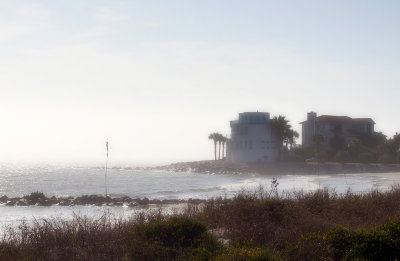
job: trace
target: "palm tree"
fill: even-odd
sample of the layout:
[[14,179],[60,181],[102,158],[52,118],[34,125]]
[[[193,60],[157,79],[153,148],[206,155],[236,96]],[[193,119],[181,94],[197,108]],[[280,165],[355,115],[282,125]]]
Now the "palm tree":
[[227,137],[224,137],[223,135],[222,140],[222,147],[223,145],[222,149],[223,149],[222,155],[222,159],[223,159],[226,151],[225,150],[225,145],[227,141]]
[[299,133],[297,131],[290,129],[288,129],[287,132],[284,142],[286,147],[286,149],[292,149],[294,144],[296,143],[295,138],[296,140],[299,136]]
[[280,115],[277,117],[275,116],[271,121],[271,125],[275,133],[276,137],[278,141],[279,150],[279,154],[278,159],[281,160],[282,150],[282,148],[285,142],[285,144],[286,148],[291,147],[295,144],[295,139],[299,137],[299,133],[293,130],[291,125],[290,125],[288,120],[286,120],[285,116]]
[[271,125],[275,133],[278,143],[279,148],[278,155],[278,159],[281,160],[281,155],[283,144],[284,141],[287,136],[288,131],[287,130],[292,126],[288,125],[288,120],[285,119],[285,116],[278,115],[280,116],[276,117],[276,115],[271,121]]
[[221,160],[221,146],[224,142],[224,136],[222,134],[218,133],[216,133],[217,135],[217,140],[219,147],[218,156],[218,160]]
[[218,138],[217,139],[219,148],[218,151],[218,160],[222,159],[221,158],[221,148],[222,138],[221,140],[222,135],[218,135]]
[[209,139],[214,141],[214,157],[216,161],[217,159],[217,143],[218,141],[219,133],[213,132],[215,133],[211,133],[208,138]]
[[[214,157],[216,161],[217,159],[217,143],[218,145],[218,158],[220,161],[221,157],[221,144],[223,147],[226,141],[226,138],[221,134],[217,132],[213,132],[215,133],[211,133],[208,138],[214,141]],[[223,150],[222,154],[224,154],[224,147]]]
[[290,147],[292,150],[293,146],[294,145],[296,144],[296,140],[294,140],[299,138],[299,133],[297,131],[293,131],[293,138],[290,142]]

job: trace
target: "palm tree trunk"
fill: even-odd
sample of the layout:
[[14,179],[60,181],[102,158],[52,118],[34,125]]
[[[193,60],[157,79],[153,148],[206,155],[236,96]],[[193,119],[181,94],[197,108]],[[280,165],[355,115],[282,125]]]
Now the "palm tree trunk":
[[215,160],[217,160],[217,141],[214,141],[214,152]]
[[218,155],[219,153],[218,158],[220,161],[221,157],[221,143],[219,140],[219,151]]
[[279,161],[283,160],[282,159],[282,155],[283,141],[279,143],[278,158]]

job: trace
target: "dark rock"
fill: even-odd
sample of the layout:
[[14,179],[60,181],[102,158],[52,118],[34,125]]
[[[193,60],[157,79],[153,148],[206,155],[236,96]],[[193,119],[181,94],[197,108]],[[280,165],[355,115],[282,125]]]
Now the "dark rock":
[[158,199],[153,199],[149,201],[151,202],[149,203],[154,204],[162,204],[162,201]]
[[131,202],[131,204],[130,202],[128,206],[131,207],[135,207],[139,205],[137,202]]
[[150,201],[149,199],[145,197],[146,198],[140,199],[140,197],[137,201],[138,204],[143,205],[147,205],[151,202]]
[[9,206],[15,206],[16,202],[14,201],[9,201],[4,205]]
[[5,196],[0,197],[0,202],[4,202],[3,203],[8,201],[8,197],[4,195]]

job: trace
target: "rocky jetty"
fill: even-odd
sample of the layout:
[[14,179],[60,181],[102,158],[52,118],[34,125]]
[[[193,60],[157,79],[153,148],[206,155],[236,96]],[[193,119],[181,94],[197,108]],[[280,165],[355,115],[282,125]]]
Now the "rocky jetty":
[[149,168],[151,170],[159,170],[177,172],[186,172],[218,174],[233,174],[248,173],[250,170],[248,164],[244,164],[228,162],[224,160],[214,161],[213,159],[208,161],[183,162],[169,164],[171,165],[160,166]]
[[251,163],[234,163],[223,160],[214,161],[213,159],[208,161],[183,162],[162,166],[147,168],[150,170],[154,170],[180,172],[205,173],[214,174],[247,174],[254,173],[264,175],[306,174],[334,174],[357,173],[372,173],[395,172],[400,172],[400,164],[361,163],[350,163],[328,162],[297,162]]
[[7,206],[53,206],[57,205],[62,206],[87,205],[106,206],[122,206],[135,207],[151,205],[156,205],[177,204],[184,203],[199,204],[205,201],[200,199],[190,199],[186,200],[180,199],[166,199],[162,200],[158,199],[138,198],[131,198],[126,196],[122,197],[113,197],[98,195],[85,195],[78,197],[54,197],[56,196],[49,197],[45,196],[42,192],[34,192],[26,196],[20,197],[14,197],[10,198],[6,196],[0,197],[0,205]]

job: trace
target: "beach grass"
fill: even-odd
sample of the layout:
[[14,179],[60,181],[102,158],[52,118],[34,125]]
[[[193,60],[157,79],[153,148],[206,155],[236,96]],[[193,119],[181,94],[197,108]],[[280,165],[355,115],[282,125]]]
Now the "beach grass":
[[[376,191],[360,194],[350,192],[339,194],[327,189],[321,189],[313,192],[297,191],[278,193],[276,182],[270,188],[261,187],[253,191],[242,191],[233,198],[216,198],[197,205],[190,204],[180,212],[173,214],[166,214],[162,210],[141,212],[129,219],[120,219],[107,214],[98,219],[88,217],[76,216],[70,222],[57,218],[37,220],[32,224],[23,223],[16,227],[6,230],[0,244],[0,260],[319,260],[324,259],[339,260],[343,259],[394,260],[400,256],[400,187],[395,187],[385,192]],[[378,259],[379,255],[387,259]]]

